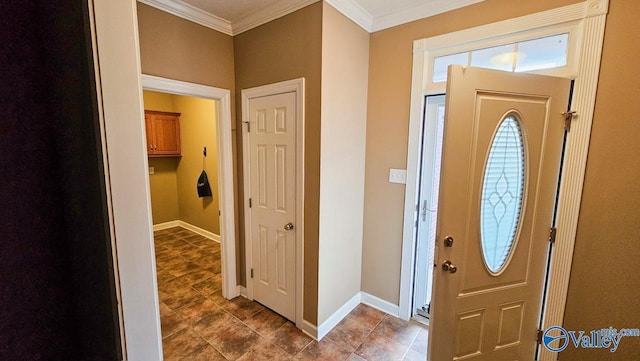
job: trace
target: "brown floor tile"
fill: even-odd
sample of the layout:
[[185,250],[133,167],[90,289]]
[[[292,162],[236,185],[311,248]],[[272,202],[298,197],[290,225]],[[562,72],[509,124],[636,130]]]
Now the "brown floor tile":
[[422,354],[427,354],[428,338],[428,330],[424,328],[421,328],[416,338],[410,348]]
[[200,351],[208,346],[208,343],[197,334],[191,328],[185,328],[163,339],[163,352],[165,360],[172,359],[179,360],[185,357]]
[[168,272],[175,277],[180,277],[190,273],[198,272],[201,270],[201,266],[195,263],[187,261],[183,258],[181,263],[171,266],[167,268]]
[[172,234],[179,237],[188,237],[194,235],[196,235],[196,233],[181,227],[177,227],[176,229],[175,227],[172,233]]
[[188,325],[184,319],[178,315],[174,312],[170,312],[161,317],[161,331],[163,339],[187,327]]
[[176,245],[172,247],[169,248],[180,253],[181,254],[194,250],[199,250],[199,247],[196,246],[191,244],[186,241],[182,240],[183,243],[179,245]]
[[245,320],[246,319],[265,309],[265,307],[256,302],[247,299],[243,297],[239,297],[238,299],[231,303],[224,306],[223,307],[226,311],[230,313],[234,316],[241,320]]
[[386,315],[373,331],[396,341],[406,346],[411,346],[416,337],[421,329],[421,327],[410,322],[388,315]]
[[166,270],[165,269],[157,268],[156,273],[157,277],[157,281],[159,286],[175,278],[173,275]]
[[356,354],[370,361],[395,361],[402,360],[409,347],[400,344],[393,340],[376,333],[371,333],[362,345],[356,350]]
[[167,314],[171,312],[173,312],[173,310],[167,306],[167,305],[162,302],[160,302],[159,305],[159,309],[161,317],[162,317]]
[[235,323],[215,339],[209,342],[213,346],[226,358],[229,360],[236,360],[246,353],[253,349],[253,346],[260,340],[260,336],[245,325],[241,323]]
[[195,284],[211,278],[215,276],[213,273],[205,270],[199,269],[198,270],[188,273],[176,278],[183,281],[191,286]]
[[264,336],[268,335],[274,332],[288,321],[281,316],[274,312],[268,309],[265,309],[245,320],[244,319],[244,323],[255,331]]
[[227,361],[222,354],[221,354],[212,346],[208,345],[207,347],[184,358],[180,361]]
[[277,346],[274,345],[263,338],[260,338],[256,343],[251,350],[238,359],[238,361],[287,361],[292,360],[293,356],[289,354]]
[[409,349],[403,360],[404,361],[426,361],[427,359],[426,354],[422,354],[414,350],[410,349]]
[[163,239],[159,240],[156,240],[156,244],[158,244],[169,249],[174,250],[188,243],[188,242],[184,241],[184,240],[177,237],[172,237],[170,238]]
[[292,355],[295,355],[311,343],[312,339],[300,330],[296,328],[294,324],[290,322],[286,322],[284,325],[267,337],[271,342],[280,347]]
[[348,361],[367,361],[367,360],[361,357],[354,353],[352,353],[347,360]]
[[193,284],[192,288],[196,289],[198,291],[207,296],[211,295],[218,291],[222,289],[222,278],[220,274],[217,274],[212,277],[199,282]]
[[203,299],[203,300],[181,308],[175,311],[177,314],[185,319],[188,323],[194,323],[206,317],[218,316],[222,315],[225,311],[212,301],[208,299]]
[[181,293],[185,292],[191,288],[192,283],[188,282],[182,278],[175,278],[170,280],[158,283],[158,290],[167,293],[172,294],[177,293]]
[[[219,290],[208,296],[209,300],[210,299],[219,305],[223,307],[234,301],[236,299],[230,300],[225,299],[222,295],[222,290]],[[238,298],[240,297],[235,297]]]
[[343,344],[339,344],[329,339],[325,338],[319,342],[313,342],[308,346],[299,354],[296,356],[296,360],[307,360],[330,361],[345,361],[351,354],[351,348]]
[[199,303],[205,300],[204,296],[197,291],[193,289],[189,289],[185,292],[173,293],[165,297],[161,297],[161,301],[174,311],[180,308],[197,303]]
[[357,322],[355,318],[347,316],[332,330],[329,333],[326,337],[334,341],[348,346],[353,352],[357,349],[371,332],[371,329]]
[[223,313],[211,316],[205,317],[201,319],[192,325],[193,329],[206,340],[210,343],[219,336],[224,334],[233,326],[242,323],[226,312]]
[[375,328],[376,326],[382,319],[386,315],[385,313],[374,308],[363,304],[359,304],[355,309],[350,312],[349,316],[351,317],[359,323],[371,329]]

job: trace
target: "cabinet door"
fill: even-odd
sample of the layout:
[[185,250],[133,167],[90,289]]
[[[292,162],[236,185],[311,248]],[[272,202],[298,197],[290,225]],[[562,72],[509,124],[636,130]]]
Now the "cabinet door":
[[148,114],[145,111],[145,123],[146,137],[147,151],[150,156],[154,153],[154,141],[153,136],[152,115]]
[[180,155],[181,151],[180,142],[180,136],[179,117],[175,115],[156,114],[152,123],[153,125],[153,133],[155,136],[155,144],[154,155]]
[[180,113],[176,113],[145,110],[145,121],[148,156],[152,157],[167,156],[177,156],[181,155],[180,129],[179,121],[180,117]]

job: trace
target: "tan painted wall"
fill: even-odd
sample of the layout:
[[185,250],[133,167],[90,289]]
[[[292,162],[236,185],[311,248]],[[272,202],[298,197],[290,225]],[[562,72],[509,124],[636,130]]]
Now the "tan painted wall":
[[[154,167],[154,174],[149,175],[153,224],[158,224],[171,221],[178,220],[180,216],[177,189],[177,176],[176,174],[179,158],[175,157],[164,157],[160,158],[149,158],[149,167]],[[172,95],[157,92],[143,91],[144,108],[149,110],[174,111]]]
[[172,15],[144,4],[137,3],[142,72],[146,74],[234,90],[234,71],[233,37]]
[[367,135],[364,228],[363,251],[362,290],[397,305],[399,301],[402,229],[405,186],[388,182],[389,168],[406,168],[413,42],[415,40],[460,30],[579,2],[578,0],[538,0],[532,1],[488,0],[478,4],[374,33],[371,37],[370,53]]
[[320,186],[320,207],[318,285],[318,324],[320,325],[361,290],[362,231],[364,198],[364,177],[369,50],[369,33],[324,2],[322,24],[322,80]]
[[[219,212],[219,197],[218,186],[216,128],[215,124],[216,104],[215,100],[173,95],[174,111],[181,113],[180,123],[181,129],[181,141],[182,156],[177,167],[177,189],[179,204],[180,220],[201,228],[218,235],[220,235]],[[196,182],[204,166],[206,170],[214,197],[207,197],[199,198],[197,194]],[[207,147],[207,156],[203,162],[203,147]]]
[[[637,23],[637,18],[640,13],[640,2],[633,0],[612,0],[607,21],[603,53],[581,210],[579,220],[564,326],[572,330],[588,330],[612,327],[619,328],[640,328],[640,313],[637,306],[640,299],[640,265],[638,259],[640,252],[640,156],[640,121],[640,87],[638,83],[637,67],[640,54],[640,28]],[[570,346],[560,354],[559,361],[637,360],[640,354],[640,338],[624,338],[615,354],[602,350],[577,350]]]
[[[240,99],[242,89],[303,77],[306,79],[305,119],[305,203],[304,216],[305,220],[304,279],[304,319],[316,325],[317,315],[318,225],[320,152],[321,56],[322,4],[316,3],[283,17],[238,35],[234,39],[236,79],[236,98]],[[244,267],[244,245],[242,245],[239,264]],[[240,128],[241,110],[238,103],[237,115],[237,127]],[[244,272],[240,272],[240,282],[245,283]],[[242,141],[242,136],[239,131],[237,135],[239,145]],[[242,169],[240,164],[238,179],[242,179]],[[242,147],[238,146],[240,161]]]

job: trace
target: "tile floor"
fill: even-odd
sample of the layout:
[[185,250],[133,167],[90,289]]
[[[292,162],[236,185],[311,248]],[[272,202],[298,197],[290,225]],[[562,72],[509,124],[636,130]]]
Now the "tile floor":
[[221,265],[219,244],[185,229],[178,227],[155,232],[155,241],[163,346],[165,360],[221,361],[228,360],[251,361],[310,360],[383,361],[426,360],[427,331],[419,326],[393,317],[361,303],[320,342],[316,342],[298,329],[290,322],[256,302],[240,297],[230,300],[223,299],[221,292]]

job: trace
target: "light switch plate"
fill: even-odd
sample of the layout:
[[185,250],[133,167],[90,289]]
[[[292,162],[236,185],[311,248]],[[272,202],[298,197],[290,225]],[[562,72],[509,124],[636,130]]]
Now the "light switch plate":
[[389,182],[391,183],[406,184],[406,170],[404,169],[390,169],[389,172]]
[[155,171],[154,167],[149,167],[149,174],[152,175],[156,172]]

